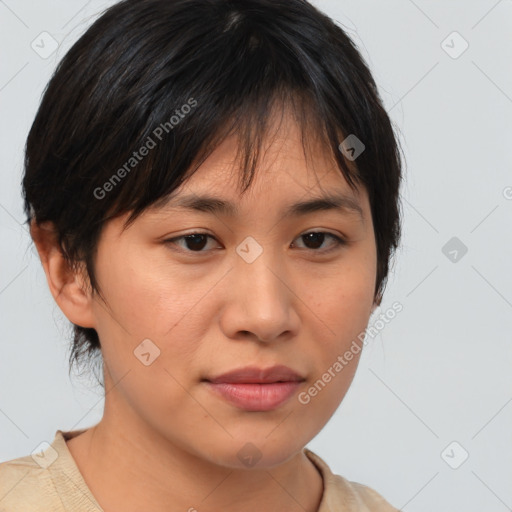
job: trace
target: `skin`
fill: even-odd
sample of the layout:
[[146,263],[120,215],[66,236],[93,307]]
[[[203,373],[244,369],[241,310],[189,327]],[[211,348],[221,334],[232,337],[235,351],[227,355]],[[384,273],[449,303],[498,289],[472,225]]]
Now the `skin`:
[[[241,214],[235,216],[166,208],[148,210],[122,235],[121,228],[128,214],[107,222],[100,238],[96,262],[97,278],[107,303],[90,293],[82,277],[67,266],[48,226],[32,226],[31,232],[39,252],[51,292],[67,319],[79,325],[96,329],[101,340],[106,394],[103,420],[66,443],[94,497],[106,512],[151,510],[155,512],[177,510],[257,512],[263,510],[318,511],[324,485],[318,470],[301,450],[320,431],[339,406],[352,381],[360,353],[306,405],[299,402],[297,394],[310,388],[365,329],[374,308],[377,254],[369,201],[364,189],[354,195],[328,153],[315,141],[307,163],[303,156],[299,127],[287,116],[277,138],[269,142],[251,188],[242,196],[238,188],[234,163],[236,141],[228,137],[175,194],[206,192],[237,204]],[[247,365],[267,366],[286,364],[306,378],[295,395],[277,409],[265,412],[243,411],[214,394],[202,380]],[[342,191],[358,200],[363,212],[363,220],[353,212],[321,211],[285,220],[278,212],[288,204],[330,191]],[[248,235],[254,238],[264,251],[253,263],[247,263],[235,250]],[[133,353],[143,339],[150,339],[161,352],[147,367]],[[257,447],[262,457],[254,467],[247,468],[236,455],[248,441]],[[338,247],[328,235],[316,245],[301,235],[314,230],[346,237],[348,245]],[[195,252],[184,238],[172,243],[162,241],[199,231],[210,235]]]

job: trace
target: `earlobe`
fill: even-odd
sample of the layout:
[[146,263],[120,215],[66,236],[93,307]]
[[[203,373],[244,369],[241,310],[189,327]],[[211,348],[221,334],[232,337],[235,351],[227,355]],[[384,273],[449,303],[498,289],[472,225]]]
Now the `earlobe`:
[[47,222],[37,225],[33,219],[30,228],[30,232],[37,249],[47,280],[50,291],[56,302],[64,314],[72,323],[84,327],[95,327],[94,317],[92,307],[92,295],[83,279],[83,267],[79,270],[72,268],[64,256],[57,237],[53,223]]

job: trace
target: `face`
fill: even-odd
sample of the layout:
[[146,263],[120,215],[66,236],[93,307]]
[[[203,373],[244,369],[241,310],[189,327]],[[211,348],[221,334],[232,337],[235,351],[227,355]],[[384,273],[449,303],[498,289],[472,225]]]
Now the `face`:
[[[298,127],[287,120],[261,159],[252,185],[243,195],[239,192],[235,162],[235,140],[227,139],[180,188],[173,193],[167,205],[147,211],[121,234],[126,215],[110,221],[102,232],[96,259],[97,278],[108,306],[96,297],[91,304],[94,326],[101,340],[107,390],[118,382],[106,395],[105,408],[122,418],[127,432],[141,428],[177,448],[205,460],[230,467],[242,467],[244,454],[260,456],[258,467],[270,467],[290,459],[318,433],[339,406],[352,381],[361,352],[353,349],[351,361],[343,357],[366,327],[373,308],[376,273],[376,249],[369,201],[364,189],[354,194],[325,150],[316,144],[305,161]],[[360,206],[360,213],[354,208],[304,208],[284,214],[292,205],[328,194],[346,196]],[[176,204],[187,196],[197,199],[205,194],[232,205],[236,212],[203,207],[201,211]],[[280,364],[295,372],[270,375],[245,373],[233,379],[216,378],[237,369],[265,370]]]

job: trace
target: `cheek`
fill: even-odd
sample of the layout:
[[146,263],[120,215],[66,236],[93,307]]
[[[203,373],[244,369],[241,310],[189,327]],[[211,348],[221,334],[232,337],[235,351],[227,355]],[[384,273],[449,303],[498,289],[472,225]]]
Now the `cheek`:
[[373,303],[376,274],[374,262],[371,258],[366,260],[363,255],[361,258],[355,257],[342,261],[317,275],[311,274],[303,286],[303,293],[307,303],[311,305],[312,309],[318,316],[332,330],[331,335],[337,339],[344,338],[348,332],[365,327],[369,317]]
[[[133,373],[132,378],[141,378],[141,385],[148,379],[147,386],[154,385],[154,378],[167,380],[171,377],[161,368],[166,368],[179,379],[185,368],[192,365],[201,341],[205,322],[201,320],[201,308],[196,306],[205,293],[204,286],[184,278],[183,273],[162,265],[147,258],[138,258],[136,253],[116,264],[115,257],[105,260],[98,273],[98,280],[108,304],[95,303],[95,317],[105,359],[118,379],[129,370]],[[145,367],[137,357],[138,353],[146,353],[145,346],[149,346],[150,358],[155,358],[151,366]],[[143,339],[151,341],[142,345]]]
[[109,325],[115,320],[116,325],[110,325],[116,329],[123,329],[133,337],[142,339],[153,336],[159,338],[176,324],[183,315],[187,307],[189,292],[185,283],[180,280],[169,268],[163,269],[154,261],[134,251],[123,257],[117,252],[113,252],[110,258],[105,258],[98,266],[98,279],[112,315],[105,317],[105,312],[98,308],[96,309],[99,317],[104,319]]
[[312,335],[315,339],[315,353],[317,374],[314,379],[320,379],[317,392],[321,395],[316,402],[323,402],[329,410],[341,401],[349,387],[356,371],[363,348],[364,335],[370,317],[375,285],[375,272],[371,258],[367,261],[362,258],[353,258],[350,262],[346,261],[330,273],[329,279],[310,279],[308,289],[308,300],[315,319],[315,325]]

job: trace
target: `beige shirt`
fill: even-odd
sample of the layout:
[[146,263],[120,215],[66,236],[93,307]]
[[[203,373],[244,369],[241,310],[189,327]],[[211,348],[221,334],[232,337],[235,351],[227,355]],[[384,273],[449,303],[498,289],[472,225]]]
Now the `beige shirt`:
[[[40,452],[11,460],[0,464],[0,512],[103,512],[84,480],[67,446],[66,441],[87,429],[71,431],[57,431],[53,442]],[[305,453],[318,469],[322,477],[324,488],[318,512],[398,512],[382,496],[372,489],[359,483],[349,481],[341,476],[333,474],[327,464],[318,456],[305,447]]]

